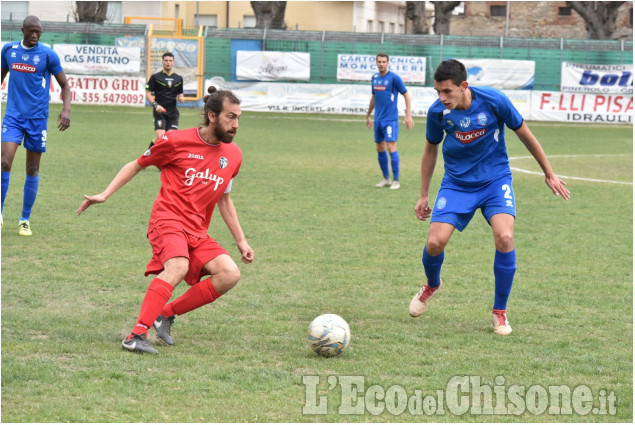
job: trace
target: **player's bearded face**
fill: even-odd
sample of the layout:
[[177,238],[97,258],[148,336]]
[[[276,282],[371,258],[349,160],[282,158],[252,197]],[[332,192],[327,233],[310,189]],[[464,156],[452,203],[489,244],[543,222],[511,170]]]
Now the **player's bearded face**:
[[216,139],[224,143],[229,143],[233,142],[233,140],[236,134],[236,130],[234,129],[227,129],[225,128],[221,125],[216,125],[215,130],[214,129]]
[[235,105],[225,101],[225,107],[218,117],[214,130],[214,132],[216,139],[224,143],[232,143],[239,127],[238,122],[241,115],[240,105]]

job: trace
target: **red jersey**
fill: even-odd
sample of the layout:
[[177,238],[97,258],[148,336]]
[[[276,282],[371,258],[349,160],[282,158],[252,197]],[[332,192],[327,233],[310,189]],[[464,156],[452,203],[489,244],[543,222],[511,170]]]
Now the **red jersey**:
[[136,161],[143,167],[154,165],[161,169],[161,179],[162,185],[154,203],[149,223],[149,232],[161,220],[177,221],[186,232],[201,237],[206,236],[213,212],[216,204],[225,191],[232,178],[238,174],[242,159],[242,152],[235,143],[221,143],[217,145],[210,144],[201,137],[198,127],[184,130],[171,131],[163,135],[161,139]]

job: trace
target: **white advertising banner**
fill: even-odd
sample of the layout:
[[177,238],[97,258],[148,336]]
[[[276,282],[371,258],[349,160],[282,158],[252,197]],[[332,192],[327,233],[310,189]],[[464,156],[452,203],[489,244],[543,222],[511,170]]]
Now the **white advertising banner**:
[[[376,57],[372,55],[350,54],[338,54],[337,77],[337,81],[349,81],[366,82],[370,83],[372,76],[378,71],[375,63]],[[398,74],[406,85],[411,84],[417,84],[421,85],[425,84],[426,72],[426,57],[399,56],[389,56],[389,70]]]
[[531,120],[542,121],[558,121],[592,123],[627,124],[632,124],[633,106],[633,95],[619,95],[589,94],[554,92],[547,92],[533,91],[532,98]]
[[527,60],[505,60],[483,59],[457,59],[467,67],[467,80],[470,85],[480,86],[481,85],[488,86],[502,90],[529,89],[533,88],[535,73],[535,61]]
[[[210,79],[205,81],[205,87],[213,85],[220,89],[230,89],[241,99],[241,109],[248,111],[288,112],[338,114],[365,115],[368,110],[371,94],[370,85],[316,84],[254,83],[226,82],[221,79]],[[430,87],[407,87],[411,100],[411,115],[418,117],[425,117],[429,108],[438,97],[436,91]],[[523,116],[528,116],[530,112],[530,91],[510,91],[506,93]],[[405,116],[405,103],[403,96],[399,96],[398,108],[400,116]]]
[[561,91],[566,92],[585,93],[608,94],[633,94],[633,64],[619,65],[604,65],[582,64],[566,62],[562,62],[561,75]]
[[305,81],[310,81],[310,53],[296,52],[251,51],[242,51],[238,50],[236,58],[236,77],[238,80],[273,81],[290,80]]
[[54,44],[54,51],[59,55],[62,66],[66,74],[127,74],[140,72],[141,59],[139,47],[121,47],[111,46],[87,45]]
[[[90,76],[80,75],[67,75],[71,90],[71,104],[113,105],[142,107],[145,106],[145,78],[141,77]],[[62,103],[61,90],[54,77],[51,86],[51,103]]]

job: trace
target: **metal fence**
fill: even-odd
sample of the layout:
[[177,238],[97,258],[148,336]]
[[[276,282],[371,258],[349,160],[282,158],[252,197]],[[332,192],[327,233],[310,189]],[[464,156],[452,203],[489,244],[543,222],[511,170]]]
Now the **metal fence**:
[[[306,52],[311,53],[311,83],[337,83],[337,54],[376,54],[381,51],[390,55],[427,57],[427,75],[431,76],[439,63],[447,58],[532,60],[536,62],[535,90],[559,90],[562,61],[590,64],[633,64],[633,42],[609,40],[534,39],[491,37],[366,33],[248,29],[208,29],[206,33],[206,75],[219,76],[232,80],[231,53],[232,40],[259,40],[263,50]],[[426,86],[433,86],[429,77]]]

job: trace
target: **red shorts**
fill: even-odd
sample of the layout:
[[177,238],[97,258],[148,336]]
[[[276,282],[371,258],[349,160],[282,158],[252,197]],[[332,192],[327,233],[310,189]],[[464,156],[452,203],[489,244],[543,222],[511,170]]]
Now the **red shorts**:
[[151,229],[147,236],[152,247],[153,252],[153,256],[147,266],[145,276],[152,274],[158,274],[164,269],[163,264],[168,260],[175,257],[184,257],[189,259],[189,269],[184,279],[189,285],[193,285],[201,280],[201,278],[207,274],[203,269],[204,265],[220,255],[224,254],[228,255],[227,251],[218,244],[215,240],[210,237],[198,237],[185,232],[179,225],[164,222]]

